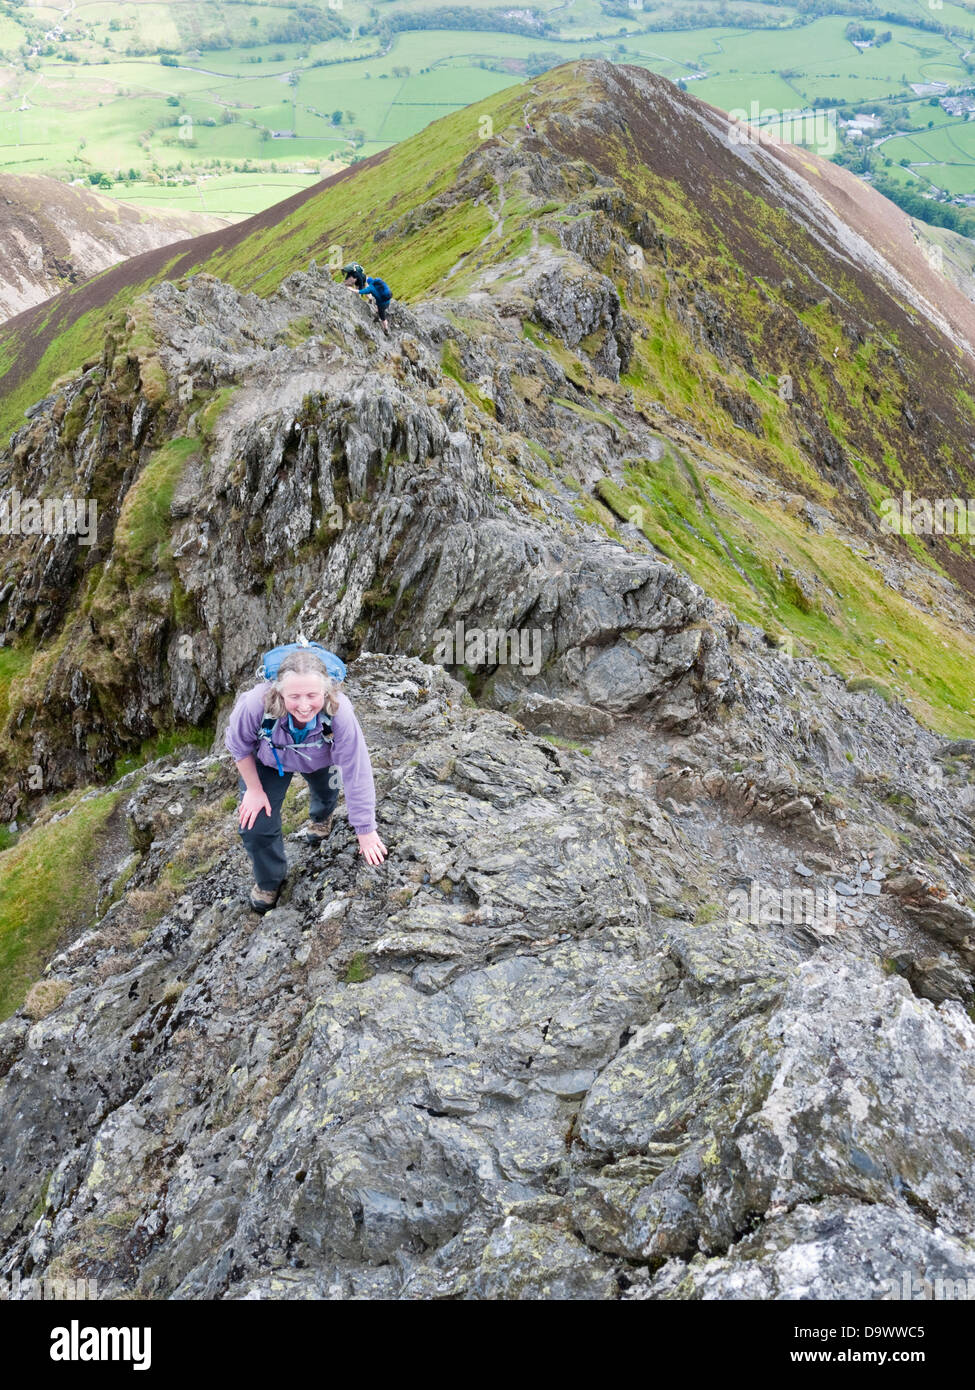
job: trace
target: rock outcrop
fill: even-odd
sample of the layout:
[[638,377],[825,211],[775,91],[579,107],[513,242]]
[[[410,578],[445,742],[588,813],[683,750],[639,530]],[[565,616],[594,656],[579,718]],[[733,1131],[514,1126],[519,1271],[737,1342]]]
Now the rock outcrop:
[[[841,814],[827,760],[790,719],[758,739],[744,700],[721,732],[664,735],[624,720],[577,752],[532,733],[506,713],[475,707],[463,686],[413,657],[362,654],[350,669],[349,691],[373,752],[386,865],[366,868],[343,819],[321,849],[290,837],[292,875],[281,906],[260,920],[245,905],[245,859],[235,837],[227,755],[151,764],[121,784],[134,854],[104,886],[96,922],[49,965],[55,1005],[35,1021],[20,1012],[0,1026],[1,1269],[98,1279],[100,1294],[185,1298],[888,1298],[906,1268],[928,1281],[970,1277],[975,1123],[970,1075],[975,1029],[965,1010],[970,966],[906,910],[895,818],[855,786]],[[788,907],[799,866],[817,888],[858,876],[882,889],[816,915],[733,911],[740,884],[761,885]],[[883,744],[869,705],[833,678],[816,707],[835,706],[847,736]],[[832,858],[802,820],[775,816],[777,789],[790,780],[835,828]],[[759,690],[758,670],[790,682],[789,663],[735,643],[742,692]],[[912,983],[909,963],[940,949],[942,990],[937,1003]],[[750,804],[729,793],[736,758],[751,743]],[[935,807],[912,847],[919,860],[941,832]],[[813,663],[798,663],[793,691],[814,680]],[[903,724],[904,765],[919,759]]]
[[[513,371],[557,381],[570,398],[575,391],[557,362],[494,314],[488,352],[435,305],[416,313],[397,307],[398,346],[382,356],[366,311],[323,271],[292,276],[268,301],[241,295],[211,276],[194,277],[183,291],[168,282],[151,294],[139,326],[157,348],[141,358],[113,339],[101,361],[49,403],[48,411],[18,437],[9,483],[36,486],[73,466],[79,485],[105,498],[97,548],[88,553],[76,534],[25,536],[6,596],[4,641],[65,630],[58,655],[44,679],[43,702],[15,720],[22,765],[40,766],[49,790],[109,766],[124,738],[146,738],[155,716],[197,723],[254,667],[254,653],[291,627],[317,628],[324,641],[352,653],[359,644],[430,655],[446,639],[455,643],[446,664],[477,667],[494,703],[511,704],[528,688],[544,699],[599,706],[612,714],[649,709],[678,727],[714,707],[725,667],[723,620],[699,588],[659,557],[632,554],[594,527],[582,528],[568,498],[508,481],[512,461],[528,471],[538,463],[516,428],[476,409],[460,383],[440,373],[443,353],[463,352],[472,378],[485,363],[498,381]],[[72,592],[80,564],[94,565],[109,556],[82,615]],[[163,556],[140,518],[160,506],[167,497],[171,536]],[[634,415],[630,433],[609,450],[656,445],[650,432]],[[121,458],[130,470],[128,498],[110,492]],[[307,339],[295,347],[286,341],[299,320]],[[161,378],[171,392],[161,405],[151,383]]]

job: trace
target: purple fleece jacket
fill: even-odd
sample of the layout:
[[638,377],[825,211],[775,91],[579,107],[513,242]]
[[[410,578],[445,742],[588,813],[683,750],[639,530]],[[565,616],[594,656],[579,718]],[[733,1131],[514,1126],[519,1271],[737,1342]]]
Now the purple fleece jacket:
[[[337,712],[332,718],[333,744],[310,749],[303,756],[289,733],[287,713],[279,719],[272,730],[272,738],[285,771],[314,771],[333,764],[341,769],[349,820],[358,836],[375,831],[375,790],[371,764],[365,739],[348,697],[339,691]],[[266,741],[259,736],[270,686],[270,682],[255,687],[239,696],[231,714],[225,736],[225,744],[236,762],[252,755],[260,762],[278,771],[274,756]],[[321,733],[321,718],[319,714],[306,738],[314,741]]]

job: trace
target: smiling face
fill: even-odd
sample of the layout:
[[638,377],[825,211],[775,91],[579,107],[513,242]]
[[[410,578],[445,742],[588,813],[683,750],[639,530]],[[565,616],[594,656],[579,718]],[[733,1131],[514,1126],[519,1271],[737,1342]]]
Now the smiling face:
[[296,723],[305,724],[315,717],[323,707],[325,699],[324,678],[314,673],[304,673],[288,672],[280,680],[280,691],[286,709],[292,716]]

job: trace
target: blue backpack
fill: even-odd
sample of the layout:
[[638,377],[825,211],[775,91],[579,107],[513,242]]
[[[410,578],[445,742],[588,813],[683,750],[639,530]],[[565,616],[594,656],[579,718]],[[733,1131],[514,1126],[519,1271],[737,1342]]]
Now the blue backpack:
[[304,651],[316,656],[322,661],[331,677],[341,682],[346,678],[347,670],[346,665],[340,658],[317,643],[300,639],[294,643],[279,646],[264,653],[257,673],[259,678],[266,681],[275,680],[283,660],[291,654],[300,651]]
[[[329,677],[342,682],[346,676],[346,665],[340,658],[317,643],[300,638],[297,642],[276,647],[264,653],[257,673],[260,679],[273,682],[286,656],[298,651],[305,651],[318,657],[325,666]],[[288,745],[291,750],[303,754],[333,742],[331,716],[321,713],[322,736],[313,742],[308,740],[300,744]],[[273,716],[266,716],[261,725],[260,739],[266,740],[272,751],[280,777],[285,774],[272,733],[279,719]]]

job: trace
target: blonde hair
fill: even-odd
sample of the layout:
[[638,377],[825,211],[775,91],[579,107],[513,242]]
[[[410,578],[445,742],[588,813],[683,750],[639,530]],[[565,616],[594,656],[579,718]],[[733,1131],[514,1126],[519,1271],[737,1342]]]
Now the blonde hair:
[[286,708],[281,689],[282,678],[289,674],[316,674],[322,678],[325,699],[324,710],[329,716],[334,716],[338,709],[338,691],[340,682],[331,677],[322,661],[312,653],[300,651],[289,654],[282,662],[276,677],[270,684],[265,699],[266,715],[280,718],[285,714]]

